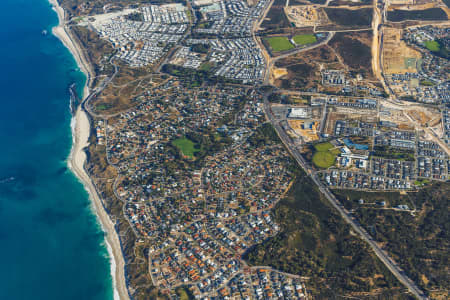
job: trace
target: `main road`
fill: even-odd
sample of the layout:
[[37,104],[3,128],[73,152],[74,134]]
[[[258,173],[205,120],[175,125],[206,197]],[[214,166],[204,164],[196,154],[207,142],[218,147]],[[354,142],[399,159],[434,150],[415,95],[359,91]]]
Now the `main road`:
[[352,228],[355,232],[359,234],[361,238],[367,242],[377,256],[402,284],[407,287],[412,294],[419,299],[428,299],[424,293],[417,286],[392,259],[385,251],[381,249],[363,227],[359,225],[349,211],[345,209],[342,205],[330,191],[319,179],[315,173],[310,169],[298,150],[296,146],[277,121],[272,113],[270,104],[267,98],[268,95],[264,95],[264,108],[267,118],[274,127],[280,138],[291,154],[298,163],[312,179],[326,198]]

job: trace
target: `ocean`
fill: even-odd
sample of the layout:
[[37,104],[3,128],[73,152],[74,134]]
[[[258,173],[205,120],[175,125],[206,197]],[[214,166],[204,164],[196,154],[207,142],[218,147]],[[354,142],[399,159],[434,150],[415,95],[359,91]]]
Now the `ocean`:
[[[113,298],[112,281],[109,257],[104,240],[104,235],[92,211],[88,196],[82,185],[67,167],[67,160],[72,146],[70,104],[68,87],[75,82],[81,95],[85,79],[68,50],[51,33],[51,28],[58,24],[57,15],[46,0],[3,0],[0,12],[0,78],[1,94],[0,125],[0,299],[59,299],[93,299],[100,300]],[[41,33],[47,29],[47,36]]]

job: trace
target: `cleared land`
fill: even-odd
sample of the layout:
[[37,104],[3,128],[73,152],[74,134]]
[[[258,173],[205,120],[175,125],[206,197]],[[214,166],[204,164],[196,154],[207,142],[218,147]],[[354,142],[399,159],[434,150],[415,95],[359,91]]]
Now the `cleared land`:
[[192,158],[196,152],[200,151],[200,150],[195,148],[195,143],[190,140],[186,138],[181,138],[173,141],[172,144],[178,148],[183,154],[184,155]]
[[303,5],[299,6],[289,6],[285,8],[285,12],[288,19],[297,27],[303,27],[320,25],[324,25],[328,23],[328,19],[324,11],[319,9],[312,5]]
[[305,141],[306,142],[310,142],[318,140],[317,129],[318,123],[316,122],[312,122],[312,125],[305,128],[305,121],[303,120],[289,120],[288,123],[291,128],[298,134],[302,136]]
[[276,52],[289,50],[294,48],[294,46],[289,40],[287,37],[269,37],[271,38],[267,38],[267,40],[269,44],[272,51]]
[[274,68],[272,72],[272,75],[274,79],[277,79],[282,77],[289,74],[288,73],[288,72],[286,68]]
[[401,39],[403,33],[401,29],[391,28],[385,28],[384,31],[383,58],[383,69],[385,73],[390,74],[394,73],[417,72],[417,62],[421,57],[421,53],[413,48],[407,46],[407,44]]
[[303,35],[297,35],[293,37],[294,42],[299,45],[303,45],[312,44],[316,42],[317,40],[316,36],[312,34],[305,34]]

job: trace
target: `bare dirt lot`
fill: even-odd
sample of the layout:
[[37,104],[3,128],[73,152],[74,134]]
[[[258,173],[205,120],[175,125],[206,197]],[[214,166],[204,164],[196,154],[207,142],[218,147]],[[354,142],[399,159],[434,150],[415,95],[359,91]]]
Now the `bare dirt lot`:
[[[294,130],[294,132],[302,136],[305,141],[306,142],[310,142],[318,140],[317,129],[318,123],[316,122],[307,121],[303,120],[289,120],[288,122],[290,127]],[[309,124],[306,126],[304,125]]]
[[286,68],[274,68],[272,71],[272,75],[274,79],[278,79],[286,75],[288,75],[288,72]]
[[390,28],[384,28],[383,61],[383,69],[385,73],[390,74],[394,73],[417,72],[416,65],[417,60],[421,58],[421,53],[407,46],[405,42],[401,41],[402,33],[402,29]]
[[285,8],[285,12],[290,22],[294,23],[296,27],[300,27],[321,25],[325,25],[329,23],[327,16],[323,10],[319,9],[317,5],[303,5],[301,6],[289,6]]

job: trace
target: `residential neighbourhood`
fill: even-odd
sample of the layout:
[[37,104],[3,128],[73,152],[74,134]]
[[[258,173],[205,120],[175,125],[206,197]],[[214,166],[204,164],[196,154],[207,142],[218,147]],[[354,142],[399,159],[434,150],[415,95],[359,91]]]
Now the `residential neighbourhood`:
[[[310,299],[322,292],[317,287],[332,284],[355,287],[357,282],[369,291],[347,293],[341,297],[383,297],[380,286],[387,287],[387,293],[409,293],[422,299],[424,294],[399,266],[398,257],[385,249],[385,242],[375,241],[375,228],[363,228],[356,218],[356,213],[377,211],[364,219],[377,220],[376,212],[385,211],[416,216],[422,208],[409,202],[366,201],[364,196],[349,204],[350,195],[411,195],[433,185],[445,184],[450,178],[450,138],[448,26],[423,23],[389,22],[384,3],[362,4],[322,3],[295,3],[260,0],[194,0],[181,3],[104,6],[93,14],[72,19],[73,24],[97,36],[101,42],[111,47],[111,52],[94,55],[103,74],[88,79],[95,82],[92,92],[82,105],[92,118],[93,134],[90,138],[88,172],[115,217],[113,221],[126,241],[128,257],[133,258],[129,279],[139,291],[150,288],[171,299],[186,299],[180,291],[196,299]],[[352,275],[350,264],[357,256],[343,254],[343,240],[354,245],[362,241],[368,258],[378,260],[380,267],[375,275],[337,283],[334,261],[343,258],[335,265]],[[291,269],[276,249],[289,246],[296,268]],[[298,192],[299,177],[308,182],[307,192]],[[291,230],[290,225],[309,226],[308,232]],[[251,263],[248,254],[258,253],[259,263]],[[314,206],[323,200],[327,204],[316,211]],[[315,195],[314,204],[309,203],[309,194]],[[294,224],[283,223],[289,216]],[[310,210],[301,210],[305,202]]]
[[[113,187],[117,197],[125,203],[124,213],[137,237],[152,240],[149,251],[150,271],[154,285],[169,291],[181,285],[189,286],[193,294],[201,298],[240,295],[256,299],[283,295],[287,299],[307,298],[303,281],[297,276],[278,272],[250,269],[239,257],[252,246],[276,234],[280,229],[272,219],[270,211],[288,189],[293,177],[287,166],[290,162],[283,146],[271,143],[255,144],[249,142],[256,128],[262,125],[264,118],[261,94],[245,88],[219,86],[186,90],[180,82],[168,81],[165,85],[148,92],[140,98],[141,103],[134,109],[107,120],[99,120],[97,124],[97,139],[106,145],[108,160],[120,173]],[[216,139],[228,139],[230,144],[215,154],[207,157],[201,169],[174,168],[167,162],[180,160],[179,153],[188,161],[195,162],[195,156],[182,147],[175,146],[180,139],[191,142],[188,137],[193,133],[212,132]],[[232,121],[227,123],[223,121],[242,103],[246,103]],[[193,147],[194,153],[202,149]]]

